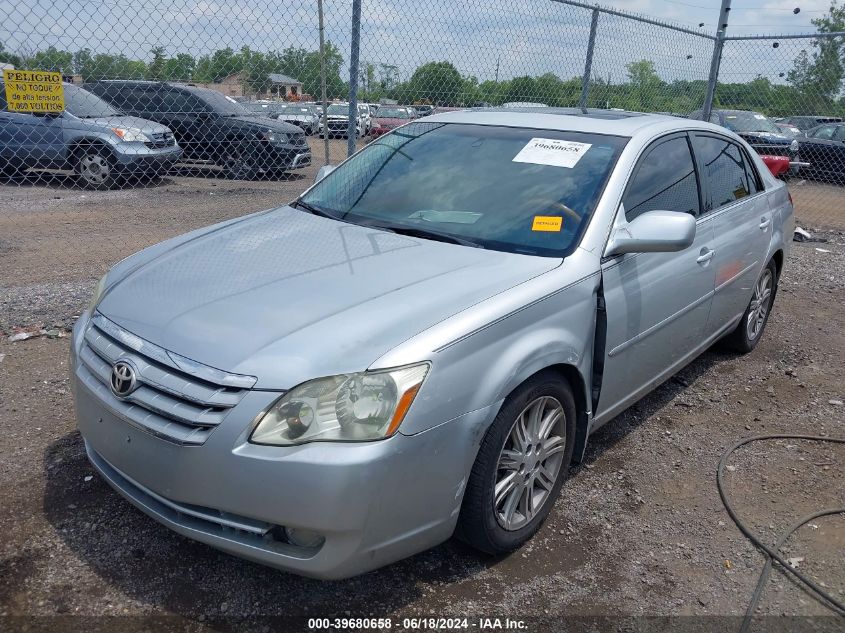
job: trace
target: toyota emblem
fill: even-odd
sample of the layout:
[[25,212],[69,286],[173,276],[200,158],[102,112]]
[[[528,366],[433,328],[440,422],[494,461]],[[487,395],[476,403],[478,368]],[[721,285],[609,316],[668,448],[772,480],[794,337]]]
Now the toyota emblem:
[[119,398],[124,398],[131,394],[137,387],[136,372],[133,366],[125,360],[119,360],[112,367],[110,383],[112,392]]

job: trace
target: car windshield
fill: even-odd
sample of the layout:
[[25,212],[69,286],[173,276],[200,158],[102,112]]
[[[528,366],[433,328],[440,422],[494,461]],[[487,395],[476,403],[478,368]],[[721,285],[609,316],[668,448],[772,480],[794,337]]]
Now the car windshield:
[[378,110],[377,115],[378,118],[387,118],[406,119],[410,119],[411,115],[409,111],[403,108],[387,108],[383,107]]
[[627,139],[622,137],[573,132],[449,123],[412,122],[391,134],[379,138],[312,188],[298,202],[304,209],[356,224],[383,227],[389,230],[509,252],[561,257],[573,251],[601,195],[605,183]]
[[343,115],[348,116],[349,112],[349,104],[330,104],[325,112],[329,115]]
[[729,129],[735,132],[761,132],[780,133],[779,128],[771,121],[763,115],[758,113],[734,111],[725,113],[725,126]]
[[288,113],[308,115],[311,114],[311,110],[309,108],[302,106],[293,106],[287,105],[280,107],[280,111]]
[[224,116],[240,116],[252,114],[243,106],[231,98],[213,90],[200,88],[192,88],[190,92],[203,101],[209,107],[211,111]]
[[65,110],[76,117],[83,118],[89,118],[104,117],[120,115],[120,112],[97,96],[92,93],[77,86],[69,84],[64,84],[63,89],[65,101]]

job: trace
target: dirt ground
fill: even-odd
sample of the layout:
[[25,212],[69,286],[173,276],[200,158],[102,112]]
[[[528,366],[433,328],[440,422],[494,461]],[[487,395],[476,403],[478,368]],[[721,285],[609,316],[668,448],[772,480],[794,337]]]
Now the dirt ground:
[[[316,166],[280,181],[251,183],[195,178],[188,172],[149,188],[110,192],[67,189],[59,177],[47,184],[0,185],[0,331],[0,481],[0,628],[108,629],[141,630],[171,627],[199,630],[294,628],[290,616],[394,617],[394,624],[412,615],[520,618],[539,631],[547,623],[580,616],[673,618],[662,631],[717,617],[725,630],[737,630],[765,561],[726,514],[715,485],[716,466],[724,449],[745,436],[774,433],[845,436],[845,196],[834,186],[798,181],[791,183],[799,224],[827,242],[794,244],[763,342],[747,357],[713,349],[592,437],[585,462],[574,468],[548,521],[530,544],[508,556],[489,558],[454,541],[362,577],[340,582],[311,581],[239,560],[173,534],[123,501],[89,466],[75,428],[68,376],[66,336],[9,342],[12,327],[36,324],[66,329],[85,304],[94,281],[113,263],[143,247],[192,228],[284,203],[311,183]],[[845,445],[786,440],[752,443],[732,456],[726,476],[727,491],[745,522],[769,543],[801,514],[845,504]],[[841,600],[845,597],[845,515],[816,520],[789,540],[783,550],[804,572]],[[774,630],[772,616],[814,616],[789,621],[791,629],[843,630],[845,623],[781,572],[774,571],[765,589],[753,631]],[[612,620],[596,631],[617,627],[632,621]],[[333,142],[333,156],[343,156],[343,142]]]

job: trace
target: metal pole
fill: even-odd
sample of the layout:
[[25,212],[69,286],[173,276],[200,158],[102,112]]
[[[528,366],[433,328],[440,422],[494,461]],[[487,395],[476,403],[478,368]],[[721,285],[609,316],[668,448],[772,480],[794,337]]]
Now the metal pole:
[[362,0],[353,0],[352,13],[351,51],[350,58],[350,79],[349,102],[349,119],[347,131],[348,142],[347,147],[347,155],[350,156],[356,151],[357,131],[356,132],[358,118],[357,101],[359,62],[361,8]]
[[323,0],[318,0],[319,43],[320,57],[320,64],[321,96],[323,108],[322,117],[322,126],[324,141],[324,165],[330,164],[330,154],[327,121],[327,96],[326,73],[325,51],[324,28],[324,23]]
[[717,28],[716,39],[714,43],[713,53],[709,75],[707,89],[702,110],[702,120],[709,121],[710,116],[712,109],[716,86],[718,78],[723,46],[725,39],[725,34],[728,24],[728,19],[731,6],[731,0],[722,0]]
[[594,8],[592,12],[592,17],[586,56],[585,66],[582,83],[582,90],[579,102],[579,107],[585,111],[587,107],[587,103],[595,43],[599,14],[599,8]]

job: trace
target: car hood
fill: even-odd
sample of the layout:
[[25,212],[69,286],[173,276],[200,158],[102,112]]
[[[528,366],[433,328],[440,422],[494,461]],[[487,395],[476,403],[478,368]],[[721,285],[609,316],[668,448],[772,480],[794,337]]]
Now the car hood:
[[350,118],[348,115],[330,114],[326,116],[328,120],[347,120]]
[[794,139],[785,135],[762,131],[760,132],[737,132],[738,135],[752,144],[762,142],[774,145],[790,145]]
[[409,119],[391,118],[376,118],[375,121],[376,124],[382,127],[390,128],[394,128],[409,122]]
[[264,129],[269,129],[278,132],[288,133],[301,132],[299,128],[293,125],[274,119],[267,118],[261,115],[249,116],[251,115],[237,115],[239,116],[228,117],[228,119],[258,126]]
[[168,127],[159,123],[138,117],[125,115],[110,116],[91,118],[74,118],[76,120],[86,124],[107,128],[119,127],[128,128],[137,128],[146,134],[157,134],[170,132]]
[[258,388],[286,389],[310,378],[362,370],[404,340],[469,307],[558,266],[562,260],[498,252],[404,236],[311,215],[287,206],[202,233],[133,267],[121,267],[128,272],[107,290],[97,310],[127,330],[173,352],[219,369],[258,377]]

